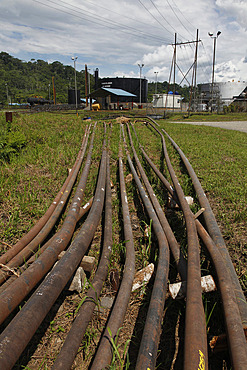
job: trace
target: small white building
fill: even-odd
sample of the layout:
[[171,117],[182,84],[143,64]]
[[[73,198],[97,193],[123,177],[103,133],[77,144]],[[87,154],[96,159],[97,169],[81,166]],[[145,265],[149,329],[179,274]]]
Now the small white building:
[[154,94],[152,103],[154,108],[166,108],[170,109],[174,107],[174,109],[181,109],[182,99],[181,95],[174,94],[176,95],[171,94],[167,93],[169,94]]

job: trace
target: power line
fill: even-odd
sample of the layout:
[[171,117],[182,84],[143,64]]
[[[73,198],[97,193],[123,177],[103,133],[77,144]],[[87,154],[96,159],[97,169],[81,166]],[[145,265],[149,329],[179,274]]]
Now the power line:
[[197,29],[196,28],[184,15],[176,4],[174,0],[173,1],[173,2],[176,8],[184,18],[193,28],[193,29]]
[[[63,8],[70,10],[70,12],[42,2],[38,0],[33,0],[33,1],[41,4],[42,5],[55,10],[68,14],[77,18],[82,19],[95,24],[112,29],[116,29],[117,26],[119,32],[123,32],[129,34],[136,37],[140,37],[149,38],[169,45],[169,41],[164,39],[164,38],[150,34],[145,33],[145,32],[130,26],[127,26],[110,20],[101,16],[98,16],[93,13],[90,12],[92,15],[90,17],[80,11],[83,15],[84,16],[78,15],[78,11],[79,10],[74,10],[73,8],[63,5],[57,3],[51,0],[45,0],[56,5]],[[77,13],[75,14],[71,13],[71,11]],[[88,10],[87,13],[89,13],[89,12]],[[119,27],[122,27],[122,29],[120,28]],[[132,32],[135,31],[135,33]],[[95,19],[97,20],[92,20]]]
[[[135,37],[155,40],[157,42],[162,43],[167,45],[172,43],[171,42],[162,37],[158,36],[154,34],[148,33],[134,27],[128,26],[101,16],[95,14],[87,9],[75,6],[70,5],[62,0],[58,1],[48,0],[44,0],[48,3],[38,0],[32,0],[35,2],[47,7],[63,13],[68,14],[77,18],[82,19],[88,22],[96,24],[100,26],[115,30],[127,34],[131,35]],[[141,0],[138,0],[141,4],[146,10],[160,25],[163,28],[170,34],[173,35],[157,18],[153,16],[151,12],[145,6]],[[164,20],[166,20],[156,6],[152,0],[150,0],[153,5],[158,12]],[[103,7],[101,8],[119,15],[119,13],[113,11]],[[187,55],[187,58],[183,57],[185,64],[187,64],[189,58]],[[173,29],[175,29],[170,23],[166,21]],[[185,43],[187,43],[191,46],[189,41]],[[185,52],[187,52],[187,48],[185,48]],[[93,1],[87,1],[91,3]],[[125,17],[130,19],[130,17]]]
[[[153,1],[154,0],[150,0],[150,1],[160,15],[171,28],[178,34],[179,34],[177,31],[169,22],[163,15]],[[183,37],[181,34],[179,35],[182,37]]]
[[[97,3],[97,8],[100,8],[106,10],[111,13],[115,14],[119,16],[121,16],[121,18],[125,18],[133,21],[136,23],[139,23],[146,26],[146,23],[141,21],[142,20],[134,18],[127,16],[125,15],[127,14],[121,14],[109,8],[103,7],[102,5],[98,5]],[[95,8],[95,2],[88,0],[86,0],[86,2],[91,3]],[[153,26],[154,27],[158,29],[160,29],[159,27]],[[60,0],[63,2],[65,1]],[[77,6],[76,8],[78,8]]]
[[[211,63],[211,61],[208,55],[204,46],[204,44],[202,41],[202,45],[205,55],[209,62],[210,65]],[[211,70],[209,76],[207,76],[205,72],[206,66],[204,70],[203,68],[204,77],[206,78],[206,81],[209,81],[210,79]],[[206,65],[205,62],[203,63],[204,67]]]
[[[200,69],[204,75],[206,81],[207,81],[211,78],[210,77],[206,75],[205,70],[206,69],[205,67],[206,65],[204,61],[203,63],[198,66],[198,69]],[[179,8],[176,4],[174,0],[172,0],[176,8],[186,21],[195,29],[197,28],[186,18],[184,14]],[[208,55],[204,46],[203,42],[201,40],[201,44],[205,55],[208,60],[209,62],[210,60],[210,59]],[[168,0],[167,1],[168,5],[170,5],[168,1]],[[175,12],[174,10],[174,13],[176,16]],[[187,29],[187,28],[185,29],[189,32]],[[192,35],[191,32],[190,35]],[[178,20],[178,17],[177,18]],[[192,49],[192,46],[191,47]]]
[[166,31],[172,35],[174,34],[166,28],[151,12],[149,10],[143,3],[141,0],[138,0],[139,2],[152,17],[161,25],[161,27],[165,29]]
[[[167,20],[162,14],[158,8],[153,1],[154,0],[150,0],[150,1],[159,14],[165,21],[165,22],[169,24],[170,27],[174,30],[175,30],[175,33],[177,33],[176,30]],[[141,0],[138,0],[141,4],[152,17],[160,24],[159,20],[155,17],[143,3]],[[189,44],[192,50],[192,44],[194,44],[194,42],[192,41],[187,41],[185,42],[180,42],[180,45],[185,44]],[[188,63],[186,62],[190,59],[187,54],[187,58],[183,57],[183,59],[184,63]],[[183,37],[180,33],[179,35],[183,38]],[[186,55],[187,53],[187,49],[185,49],[186,51]]]
[[179,18],[171,5],[168,0],[165,1],[168,3],[168,4],[170,8],[174,14],[177,19],[180,23],[191,36],[194,37],[190,32],[185,26]]

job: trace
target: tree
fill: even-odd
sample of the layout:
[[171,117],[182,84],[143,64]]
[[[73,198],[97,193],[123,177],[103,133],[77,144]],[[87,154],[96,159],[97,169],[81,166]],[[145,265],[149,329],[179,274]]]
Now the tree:
[[[25,62],[11,56],[5,52],[0,52],[0,102],[6,104],[7,102],[6,83],[8,87],[9,96],[17,100],[21,102],[26,102],[29,96],[41,96],[47,99],[49,95],[49,83],[52,96],[52,78],[54,75],[58,103],[66,103],[68,98],[68,88],[74,86],[74,68],[71,66],[64,66],[61,62],[56,61],[50,64],[40,59],[37,60],[33,59],[31,61]],[[77,70],[77,79],[78,87],[81,91],[81,95],[84,96],[85,86],[85,80],[84,71],[78,72]]]

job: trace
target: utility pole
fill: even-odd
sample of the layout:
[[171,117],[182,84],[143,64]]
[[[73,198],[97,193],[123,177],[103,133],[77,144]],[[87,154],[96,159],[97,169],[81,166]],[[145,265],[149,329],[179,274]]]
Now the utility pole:
[[[198,37],[196,41],[179,42],[178,44],[177,39],[177,35],[175,32],[175,43],[171,45],[174,46],[173,58],[172,61],[169,78],[168,86],[168,90],[167,94],[169,91],[169,87],[171,83],[170,82],[172,78],[172,69],[173,71],[173,75],[174,83],[173,81],[174,86],[173,93],[173,111],[174,113],[175,103],[175,95],[176,91],[175,87],[176,77],[176,65],[183,76],[183,80],[179,83],[180,86],[182,82],[185,78],[188,83],[191,86],[189,82],[186,77],[189,72],[192,68],[194,66],[195,62],[193,62],[193,63],[185,75],[184,74],[177,64],[176,62],[177,46],[180,45],[194,44],[195,43],[197,44],[202,41],[198,39]],[[166,97],[166,98],[164,114],[164,118],[166,115],[167,104],[168,98],[168,93]],[[196,54],[196,59],[197,57],[197,52]],[[195,73],[194,71],[193,74]]]
[[[90,85],[90,71],[89,73],[90,69],[88,67],[88,94],[89,96],[91,92]],[[89,101],[90,109],[91,111],[91,97],[89,97]]]
[[195,104],[196,86],[196,80],[197,64],[198,46],[198,40],[199,30],[197,29],[196,41],[196,45],[194,61],[193,66],[192,80],[190,92],[189,106],[188,109],[188,115],[190,115],[190,110],[192,102],[192,97],[194,94],[194,102]]
[[174,114],[175,102],[175,95],[176,89],[175,85],[176,77],[176,54],[177,38],[177,33],[175,33],[175,37],[174,50],[174,72],[173,70],[174,74],[174,82],[173,97],[173,112]]
[[156,115],[157,113],[157,104],[158,100],[157,91],[157,80],[158,72],[154,72],[155,76],[155,95],[154,99],[156,110]]
[[88,88],[89,86],[88,92],[89,96],[91,92],[90,87],[90,71],[89,73],[90,69],[88,67]]
[[154,72],[155,76],[156,76],[155,81],[155,94],[157,94],[157,76],[159,72]]
[[196,42],[195,60],[194,71],[194,105],[197,98],[196,94],[197,90],[197,65],[198,51],[198,47],[199,33],[199,29],[197,29]]
[[56,96],[55,81],[54,76],[52,76],[53,91],[53,95],[54,105],[56,105]]
[[215,68],[216,52],[216,40],[221,33],[221,31],[218,31],[216,35],[217,36],[213,36],[213,33],[208,32],[208,35],[212,38],[214,39],[213,48],[213,66],[212,75],[211,92],[211,114],[213,111],[213,103],[214,87],[214,72]]
[[140,101],[139,104],[141,108],[141,95],[142,97],[141,88],[141,75],[142,69],[144,66],[144,64],[138,64],[138,65],[140,69],[140,99],[139,99]]
[[85,64],[85,90],[86,102],[86,106],[88,106],[88,77],[87,64]]
[[7,101],[7,105],[9,105],[9,98],[8,89],[8,85],[6,82],[5,86],[6,84],[6,91]]
[[78,58],[76,55],[75,57],[71,57],[72,61],[73,59],[74,65],[75,81],[75,94],[76,110],[76,115],[77,113],[77,108],[78,104],[77,99],[78,95],[77,97],[77,88],[76,73],[76,61]]
[[173,57],[171,65],[170,73],[168,82],[167,91],[165,103],[164,116],[165,119],[166,117],[167,104],[168,100],[168,94],[171,81],[172,75],[172,71],[174,63],[174,54],[173,52]]

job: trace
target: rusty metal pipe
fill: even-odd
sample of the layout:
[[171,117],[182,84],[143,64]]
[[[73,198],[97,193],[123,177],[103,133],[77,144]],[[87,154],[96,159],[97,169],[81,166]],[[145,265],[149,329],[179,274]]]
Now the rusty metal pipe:
[[74,172],[75,171],[79,171],[80,166],[76,165],[83,160],[82,153],[84,148],[86,144],[86,137],[88,132],[91,129],[87,127],[85,132],[80,150],[79,150],[77,158],[73,167],[65,181],[61,189],[57,194],[53,202],[50,206],[46,212],[40,219],[31,229],[28,233],[23,236],[12,248],[2,255],[0,257],[0,263],[5,264],[8,262],[17,254],[28,244],[30,243],[33,238],[37,235],[46,223],[51,216],[55,209],[62,196],[65,191]]
[[99,264],[91,287],[86,294],[86,298],[81,306],[68,334],[61,350],[52,367],[53,370],[62,370],[71,369],[73,362],[92,316],[96,303],[98,300],[105,280],[107,276],[110,255],[112,250],[112,210],[111,193],[110,174],[109,153],[107,153],[106,182],[105,207],[104,241],[103,248]]
[[157,168],[152,161],[148,156],[143,147],[141,146],[140,145],[140,149],[144,157],[149,164],[153,169],[156,174],[160,179],[167,189],[172,198],[178,203],[179,203],[176,193],[173,187],[172,186],[163,175]]
[[[48,247],[52,241],[56,238],[56,233],[52,238],[39,249],[36,253],[36,254],[29,258],[26,263],[29,265],[35,261]],[[91,197],[89,201],[82,207],[80,207],[78,215],[77,222],[79,222],[82,217],[89,211],[92,205],[93,201],[93,197]]]
[[[35,255],[29,258],[25,265],[21,266],[18,270],[18,274],[22,274],[31,264],[32,263],[48,248],[51,242],[55,240],[56,236],[56,233],[50,240],[41,247]],[[92,205],[93,200],[93,196],[83,207],[80,207],[80,209],[77,222],[89,211]],[[11,284],[19,277],[17,275],[13,274],[5,283],[0,286],[0,294]]]
[[[155,164],[152,161],[145,151],[143,147],[140,142],[139,142],[139,146],[142,153],[145,159],[148,163],[154,172],[158,177],[165,187],[173,199],[179,204],[179,201],[178,201],[176,192],[172,186],[159,170]],[[139,140],[135,129],[133,125],[132,125],[134,132],[138,141],[140,141]]]
[[[72,176],[66,188],[66,189],[53,213],[47,222],[41,230],[32,241],[8,262],[6,266],[10,268],[16,267],[22,265],[33,253],[49,234],[55,225],[62,211],[71,192],[79,170],[83,158],[86,150],[86,146],[88,138],[87,134],[85,145],[81,154],[81,161],[78,161],[76,170],[72,174]],[[0,276],[0,284],[4,282],[8,275],[8,272],[4,272],[2,269]]]
[[235,269],[233,265],[228,251],[221,233],[214,215],[208,200],[202,187],[200,182],[187,158],[183,152],[170,136],[163,130],[180,156],[192,180],[194,188],[196,192],[201,207],[205,208],[203,215],[209,233],[213,240],[215,244],[219,249],[224,259],[226,266],[230,273],[233,283],[239,309],[242,320],[243,326],[247,326],[247,305],[245,297],[237,276]]
[[[129,136],[131,146],[136,164],[148,193],[156,213],[167,238],[168,242],[176,264],[178,271],[182,280],[187,281],[187,264],[172,230],[163,211],[155,194],[144,170],[142,167],[136,152],[133,142],[128,123],[126,123]],[[169,188],[172,188],[168,182],[167,183]],[[173,190],[174,197],[176,195]]]
[[[172,144],[179,154],[190,176],[200,204],[202,208],[205,208],[203,215],[208,231],[214,242],[217,247],[220,251],[223,256],[226,266],[230,273],[233,283],[235,293],[243,325],[245,328],[247,325],[247,307],[246,300],[235,270],[233,265],[228,251],[216,220],[208,200],[199,180],[194,171],[189,161],[179,146],[175,142],[168,134],[164,129],[162,129]],[[156,126],[159,126],[156,121],[148,117]]]
[[93,133],[85,165],[76,191],[69,210],[61,229],[48,247],[34,263],[14,282],[0,294],[0,323],[2,323],[14,309],[46,274],[56,261],[59,254],[62,251],[66,248],[73,234],[76,225],[80,207],[83,200],[86,183],[91,163],[92,150],[93,148],[94,133]]
[[227,337],[232,365],[234,369],[247,369],[247,346],[239,309],[233,287],[231,276],[229,272],[226,268],[224,259],[218,248],[217,248],[209,235],[197,219],[196,221],[196,225],[199,235],[201,238],[213,261],[218,279],[218,284],[222,300],[227,333]]
[[[126,252],[126,256],[123,276],[119,290],[109,319],[107,323],[107,327],[105,330],[90,370],[98,370],[107,368],[111,361],[113,348],[112,345],[111,340],[115,340],[119,329],[122,325],[127,308],[131,292],[135,271],[135,254],[132,230],[128,206],[124,177],[121,146],[120,144],[119,157],[119,166],[120,186],[122,210],[124,227],[124,232]],[[109,327],[111,334],[111,336],[108,330]]]
[[158,241],[159,249],[159,255],[157,269],[146,319],[136,364],[136,369],[154,369],[157,355],[163,315],[165,300],[169,268],[169,249],[168,242],[162,227],[151,203],[145,191],[134,167],[127,149],[127,146],[125,145],[128,163],[144,205],[150,219],[152,219],[152,225]]
[[164,137],[160,131],[151,122],[150,124],[161,136],[164,154],[168,169],[182,210],[184,215],[186,226],[188,245],[188,256],[186,306],[185,331],[184,369],[188,370],[198,369],[202,361],[206,370],[208,367],[207,345],[206,324],[203,306],[201,288],[200,259],[199,243],[194,219],[188,204],[185,198],[181,185],[180,185],[170,161],[168,154]]
[[172,198],[178,203],[178,201],[176,193],[174,189],[168,181],[158,169],[154,164],[150,158],[145,151],[143,147],[139,141],[138,136],[135,129],[134,125],[131,123],[132,128],[139,143],[139,146],[142,153],[144,157],[149,164],[150,166],[156,174],[160,179],[163,184],[164,184]]
[[[224,311],[224,315],[227,329],[227,332],[232,362],[234,369],[247,367],[246,364],[246,341],[241,322],[241,317],[234,292],[231,278],[229,272],[225,267],[224,260],[219,250],[200,222],[196,220],[197,231],[209,253],[213,261],[218,279],[219,290],[221,294]],[[170,189],[170,186],[168,182],[167,188]],[[159,177],[160,172],[156,171],[156,172]]]
[[[223,257],[211,238],[200,222],[195,220],[198,233],[209,253],[213,261],[218,279],[219,290],[221,294],[224,311],[224,315],[227,329],[227,333],[228,339],[232,362],[234,369],[242,368],[246,368],[246,341],[243,329],[241,323],[241,318],[234,291],[231,278],[228,269],[225,269],[225,265]],[[161,180],[162,181],[161,173],[157,169],[156,173]],[[164,184],[169,192],[170,184],[165,184]],[[154,164],[150,165],[153,169]],[[146,155],[145,158],[149,158]]]
[[[47,314],[61,292],[71,277],[84,255],[92,239],[100,219],[103,207],[105,190],[106,170],[106,150],[104,149],[102,154],[102,158],[99,173],[96,191],[92,207],[86,220],[79,232],[66,253],[36,290],[28,301],[6,328],[0,336],[0,368],[7,370],[12,368],[39,326]],[[75,207],[74,203],[71,207]]]

